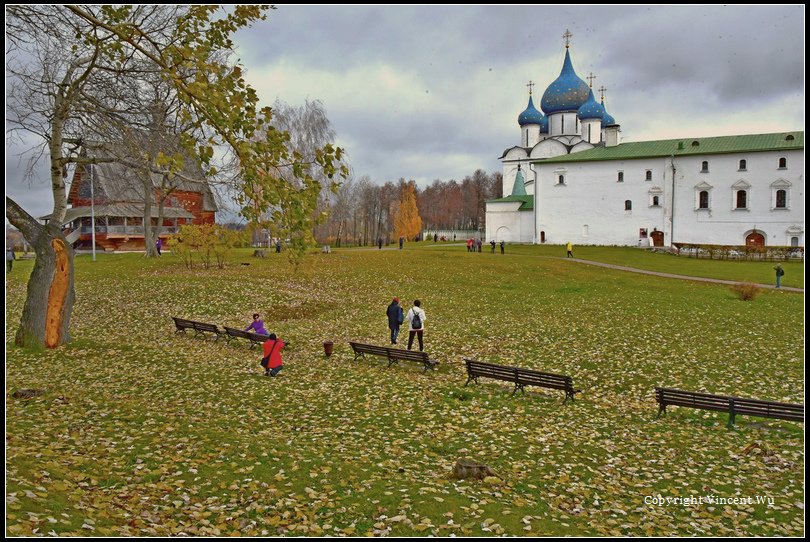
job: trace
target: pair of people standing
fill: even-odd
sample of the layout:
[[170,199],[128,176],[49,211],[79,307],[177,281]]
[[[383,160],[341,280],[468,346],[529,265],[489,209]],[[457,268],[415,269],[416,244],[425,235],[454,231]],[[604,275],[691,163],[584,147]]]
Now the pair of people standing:
[[391,344],[396,344],[400,326],[407,320],[409,324],[409,331],[408,350],[412,349],[414,337],[418,337],[419,346],[419,350],[423,352],[423,341],[424,323],[426,319],[425,311],[421,307],[421,300],[415,300],[414,305],[403,318],[403,309],[399,304],[399,300],[396,296],[387,309],[388,324],[391,331]]

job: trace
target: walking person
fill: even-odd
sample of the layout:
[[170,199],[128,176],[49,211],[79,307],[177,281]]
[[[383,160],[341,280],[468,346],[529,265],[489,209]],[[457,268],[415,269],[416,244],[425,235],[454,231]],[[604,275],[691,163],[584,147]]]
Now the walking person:
[[491,247],[491,253],[494,254],[495,254],[496,242],[493,238],[490,243]]
[[783,277],[785,273],[781,265],[781,263],[777,263],[775,267],[773,269],[775,270],[776,278],[776,288],[780,288],[781,286],[781,281],[782,275]]
[[383,242],[383,240],[380,236],[380,238],[378,238],[378,248],[381,250]]
[[500,251],[502,255],[505,253],[505,242],[503,239],[500,243]]
[[408,350],[412,349],[414,336],[417,335],[419,344],[419,350],[423,352],[423,341],[424,323],[426,319],[425,311],[421,308],[421,304],[420,300],[415,300],[414,305],[407,313],[406,318],[409,323],[409,331]]
[[397,344],[397,340],[401,324],[404,322],[403,310],[399,304],[399,297],[394,297],[391,304],[387,308],[386,312],[388,320],[388,326],[390,330],[390,340],[392,345]]
[[7,272],[10,273],[12,270],[13,263],[14,259],[16,259],[13,247],[8,247],[6,251],[7,268]]
[[573,254],[572,252],[573,246],[570,240],[567,243],[566,247],[567,251],[567,258],[573,258]]
[[260,365],[265,368],[265,376],[269,376],[276,377],[283,367],[281,352],[285,345],[283,341],[279,340],[274,333],[269,335],[269,338],[263,343],[263,353],[265,354]]
[[282,246],[281,243],[281,239],[279,238],[277,239],[276,240],[276,253],[281,253]]
[[156,249],[159,257],[160,256],[161,256],[162,241],[160,237],[158,237],[156,241]]
[[402,236],[400,236],[399,241],[399,249],[401,250],[403,249],[404,241],[404,237]]

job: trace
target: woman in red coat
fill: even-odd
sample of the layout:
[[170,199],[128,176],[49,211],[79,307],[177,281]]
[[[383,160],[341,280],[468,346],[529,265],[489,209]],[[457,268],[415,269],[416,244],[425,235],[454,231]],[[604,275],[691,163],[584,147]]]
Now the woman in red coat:
[[264,356],[262,360],[262,366],[265,367],[265,376],[271,376],[275,377],[281,370],[283,366],[281,351],[285,346],[284,342],[277,338],[275,334],[271,333],[269,336],[268,340],[263,343],[263,348]]

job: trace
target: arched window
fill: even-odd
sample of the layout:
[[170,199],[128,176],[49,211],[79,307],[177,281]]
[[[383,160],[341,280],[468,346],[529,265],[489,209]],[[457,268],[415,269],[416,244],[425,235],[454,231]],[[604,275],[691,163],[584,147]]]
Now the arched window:
[[736,209],[747,209],[747,190],[738,190],[736,193]]
[[781,157],[780,159],[779,157],[779,166],[777,166],[781,169],[785,169],[787,166],[787,161],[785,157]]
[[624,180],[624,178],[623,171],[619,171],[617,177],[617,182],[623,182]]
[[709,170],[709,162],[707,161],[703,161],[702,163],[701,172],[708,172]]
[[632,210],[632,204],[631,200],[625,200],[625,210],[628,211]]
[[659,206],[659,196],[653,196],[653,200],[652,205],[655,206]]
[[699,192],[699,209],[709,209],[709,192],[705,190]]
[[745,171],[747,168],[747,164],[746,160],[743,159],[739,161],[739,170],[741,171]]
[[645,180],[647,181],[651,181],[652,179],[652,171],[650,170],[646,170],[645,176]]
[[781,189],[776,191],[776,203],[775,207],[782,209],[786,208],[787,193],[785,189]]
[[565,184],[565,179],[564,175],[559,175],[558,178],[558,184]]
[[791,237],[790,244],[791,247],[798,247],[799,245],[799,238],[795,236],[793,237]]

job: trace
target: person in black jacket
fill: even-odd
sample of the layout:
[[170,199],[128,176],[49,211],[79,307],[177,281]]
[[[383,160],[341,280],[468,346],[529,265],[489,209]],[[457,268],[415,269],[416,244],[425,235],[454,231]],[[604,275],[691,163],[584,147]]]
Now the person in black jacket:
[[404,320],[403,311],[399,303],[398,297],[394,297],[392,303],[387,308],[387,312],[388,324],[390,331],[391,344],[397,344],[397,339],[400,327]]

